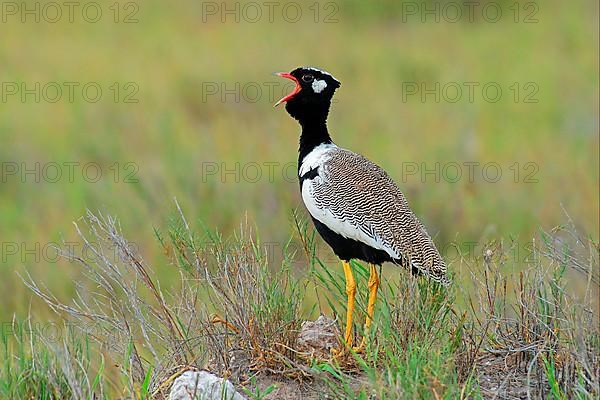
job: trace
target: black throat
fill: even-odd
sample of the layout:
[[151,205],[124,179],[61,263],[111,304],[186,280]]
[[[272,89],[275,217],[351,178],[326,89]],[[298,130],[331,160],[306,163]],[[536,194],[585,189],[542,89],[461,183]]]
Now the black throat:
[[292,117],[298,121],[302,129],[299,144],[299,151],[298,168],[306,155],[310,153],[313,149],[321,144],[328,143],[332,143],[327,127],[327,117],[329,112],[330,100],[320,101],[308,104],[299,100],[293,99],[286,104],[286,110]]
[[309,154],[314,148],[322,144],[332,143],[332,141],[328,131],[325,119],[321,120],[299,121],[302,127],[302,131],[299,143],[299,150],[298,169],[305,156]]
[[300,167],[301,163],[305,156],[311,152],[316,147],[325,143],[332,143],[327,127],[327,119],[331,102],[331,97],[318,98],[310,98],[304,97],[297,97],[292,99],[286,103],[286,110],[292,117],[298,121],[302,128],[299,144],[299,149],[298,170]]

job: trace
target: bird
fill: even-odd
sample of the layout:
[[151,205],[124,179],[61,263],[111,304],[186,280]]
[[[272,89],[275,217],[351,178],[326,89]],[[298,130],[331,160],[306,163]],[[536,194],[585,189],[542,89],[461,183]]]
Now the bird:
[[[345,349],[363,351],[373,319],[378,290],[381,283],[377,268],[385,262],[390,262],[406,268],[416,275],[421,275],[444,286],[450,285],[445,262],[424,226],[411,210],[405,197],[397,185],[383,169],[362,155],[338,146],[333,142],[327,127],[327,119],[333,95],[342,84],[334,76],[323,70],[312,67],[299,67],[289,72],[275,73],[280,77],[289,79],[295,83],[295,89],[275,103],[274,107],[284,103],[287,113],[298,122],[301,128],[298,156],[298,176],[302,201],[309,213],[317,231],[342,262],[346,286],[347,304],[344,337]],[[354,259],[369,263],[368,298],[363,338],[359,346],[353,347],[352,327],[356,292],[356,282],[349,262]]]

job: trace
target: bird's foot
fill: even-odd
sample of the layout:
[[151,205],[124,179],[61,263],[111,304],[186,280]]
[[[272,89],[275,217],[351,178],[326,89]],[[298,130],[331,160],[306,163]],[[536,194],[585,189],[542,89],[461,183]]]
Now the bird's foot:
[[353,352],[357,354],[363,354],[365,351],[365,345],[364,341],[358,346],[354,346],[352,349]]
[[338,348],[334,348],[330,349],[330,352],[332,356],[333,361],[334,360],[342,358],[347,354],[347,347],[343,346],[345,347]]
[[366,348],[367,338],[365,337],[363,337],[359,345],[354,347],[353,346],[353,351],[358,354],[364,354]]
[[364,341],[358,346],[354,346],[347,344],[340,348],[335,348],[330,350],[331,355],[333,360],[338,360],[343,359],[352,354],[363,354],[365,350],[365,345]]
[[344,364],[348,358],[354,350],[352,349],[354,349],[351,345],[345,344],[339,348],[335,348],[330,350],[332,356],[332,360],[335,361],[342,361]]

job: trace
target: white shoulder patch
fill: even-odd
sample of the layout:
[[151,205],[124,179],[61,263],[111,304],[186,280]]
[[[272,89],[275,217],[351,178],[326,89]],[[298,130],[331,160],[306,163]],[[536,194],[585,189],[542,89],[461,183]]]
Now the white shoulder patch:
[[312,83],[312,88],[315,93],[319,93],[323,91],[327,86],[327,83],[323,80],[319,80],[315,79]]
[[299,176],[302,176],[306,173],[312,169],[316,168],[323,165],[329,158],[328,152],[333,149],[338,147],[332,143],[323,143],[316,147],[309,153],[304,157],[301,163],[299,170]]

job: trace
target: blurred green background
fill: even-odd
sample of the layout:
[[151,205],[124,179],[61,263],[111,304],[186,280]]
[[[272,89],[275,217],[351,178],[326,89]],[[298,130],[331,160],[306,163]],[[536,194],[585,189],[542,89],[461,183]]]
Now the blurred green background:
[[[71,262],[56,262],[50,242],[76,240],[72,223],[89,208],[119,217],[126,235],[166,280],[171,272],[154,238],[153,227],[165,227],[177,197],[189,221],[200,222],[225,234],[233,232],[246,217],[256,226],[264,243],[285,243],[293,231],[289,218],[293,209],[303,210],[295,176],[299,128],[283,109],[271,106],[292,87],[271,74],[308,64],[326,69],[343,82],[332,107],[329,126],[335,143],[366,155],[386,169],[401,186],[414,209],[441,247],[453,240],[472,242],[510,236],[527,242],[538,230],[565,222],[564,208],[579,228],[597,240],[599,212],[598,111],[598,5],[597,1],[481,2],[471,10],[461,2],[274,2],[217,2],[144,0],[137,2],[77,3],[71,15],[63,4],[60,17],[47,2],[3,3],[0,50],[2,93],[0,108],[0,176],[1,319],[8,322],[13,314],[26,315],[32,298],[15,271],[27,271],[61,296],[69,296],[81,273]],[[475,88],[470,99],[468,84]]]

